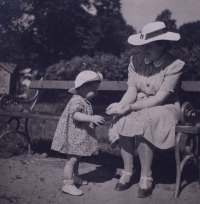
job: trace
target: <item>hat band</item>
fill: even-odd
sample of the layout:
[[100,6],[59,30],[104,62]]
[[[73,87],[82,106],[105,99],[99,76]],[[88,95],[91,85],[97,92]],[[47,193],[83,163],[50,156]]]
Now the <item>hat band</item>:
[[162,34],[165,34],[167,32],[167,28],[162,28],[164,29],[157,30],[153,32],[149,33],[148,33],[145,35],[141,33],[140,39],[148,40],[148,39],[158,36]]

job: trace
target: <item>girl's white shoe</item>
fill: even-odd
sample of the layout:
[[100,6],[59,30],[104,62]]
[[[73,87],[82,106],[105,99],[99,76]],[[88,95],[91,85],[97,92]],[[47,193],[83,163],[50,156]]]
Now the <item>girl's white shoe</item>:
[[62,188],[62,192],[67,193],[71,195],[78,196],[83,195],[83,192],[74,185],[74,180],[64,180],[63,182],[64,184]]

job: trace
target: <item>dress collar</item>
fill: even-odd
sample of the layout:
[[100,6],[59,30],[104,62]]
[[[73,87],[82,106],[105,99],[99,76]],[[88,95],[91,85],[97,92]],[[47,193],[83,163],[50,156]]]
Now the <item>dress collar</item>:
[[[159,60],[153,62],[155,66],[156,68],[157,66],[157,68],[161,66],[162,62],[163,63],[167,56],[167,52],[165,52],[161,57]],[[144,62],[145,60],[145,64],[148,64],[152,62],[152,61],[148,59],[145,57]]]
[[83,99],[87,104],[91,105],[90,101],[86,98],[85,98],[82,96],[78,94],[75,94],[73,95],[74,97],[77,96]]

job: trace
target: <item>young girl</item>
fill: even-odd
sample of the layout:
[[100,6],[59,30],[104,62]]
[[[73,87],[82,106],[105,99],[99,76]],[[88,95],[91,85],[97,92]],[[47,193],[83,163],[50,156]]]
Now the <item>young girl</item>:
[[57,126],[53,140],[52,144],[51,149],[67,154],[67,160],[66,164],[64,168],[64,184],[62,188],[63,192],[73,195],[81,195],[84,193],[74,185],[77,184],[86,186],[87,181],[82,180],[78,175],[79,161],[82,156],[90,156],[94,154],[98,154],[98,143],[95,137],[95,127],[104,123],[104,117],[97,115],[93,115],[93,110],[91,105],[88,100],[91,100],[96,94],[101,82],[103,81],[103,77],[101,73],[96,73],[92,71],[81,71],[77,76],[75,80],[75,87],[69,90],[69,92],[74,94],[62,114]]

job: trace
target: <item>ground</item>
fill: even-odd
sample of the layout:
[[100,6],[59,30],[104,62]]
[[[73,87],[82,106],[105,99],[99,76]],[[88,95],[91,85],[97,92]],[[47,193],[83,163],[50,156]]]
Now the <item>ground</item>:
[[138,183],[139,179],[139,175],[138,173],[133,184],[128,190],[122,192],[118,192],[113,189],[119,177],[122,166],[120,158],[121,157],[109,158],[109,155],[98,156],[92,159],[88,158],[83,159],[80,165],[80,173],[83,178],[88,180],[89,184],[85,186],[78,186],[84,192],[84,196],[72,196],[61,192],[62,180],[62,171],[66,160],[62,157],[51,157],[44,154],[38,154],[30,155],[22,154],[17,156],[13,156],[9,158],[0,158],[0,204],[6,204],[10,203],[17,204],[45,204],[49,203],[56,204],[82,204],[99,204],[103,203],[112,204],[124,204],[128,203],[141,204],[154,204],[158,203],[175,204],[179,203],[186,204],[192,203],[195,204],[199,203],[200,197],[200,188],[197,180],[198,172],[192,164],[187,167],[183,176],[181,192],[179,198],[173,198],[175,181],[174,168],[174,163],[164,159],[155,161],[153,169],[157,169],[154,176],[155,185],[153,191],[153,195],[145,199],[137,198]]

